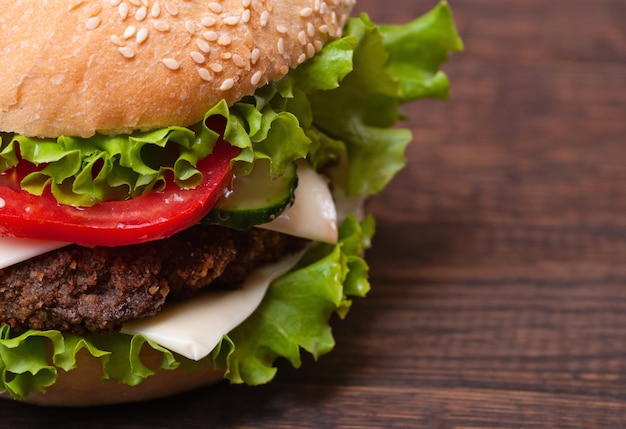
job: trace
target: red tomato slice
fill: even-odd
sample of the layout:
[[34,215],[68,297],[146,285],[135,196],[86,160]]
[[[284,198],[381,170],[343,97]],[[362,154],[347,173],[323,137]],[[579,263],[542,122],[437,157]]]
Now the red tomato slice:
[[0,186],[0,236],[9,236],[53,240],[75,243],[88,246],[117,246],[134,244],[166,238],[199,222],[210,210],[222,194],[231,177],[230,161],[240,150],[220,138],[212,154],[198,163],[197,167],[203,174],[203,182],[193,189],[182,189],[174,183],[168,184],[163,192],[147,194],[127,201],[108,201],[86,208],[77,208],[58,204],[52,195],[36,196],[10,186]]

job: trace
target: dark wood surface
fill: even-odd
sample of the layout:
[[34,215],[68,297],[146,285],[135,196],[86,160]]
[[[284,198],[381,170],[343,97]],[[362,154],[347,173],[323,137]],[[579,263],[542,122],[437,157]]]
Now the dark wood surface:
[[[378,219],[378,233],[369,256],[373,291],[367,299],[356,302],[348,319],[334,324],[338,347],[316,363],[307,358],[299,371],[283,365],[277,379],[270,385],[254,388],[222,384],[166,400],[140,404],[84,410],[40,409],[3,401],[0,427],[237,428],[441,428],[626,427],[626,2],[618,0],[450,0],[467,50],[445,66],[454,84],[450,102],[422,102],[408,108],[416,138],[409,150],[409,165],[385,193],[368,204]],[[360,6],[378,20],[401,22],[435,5],[433,0],[360,0]]]

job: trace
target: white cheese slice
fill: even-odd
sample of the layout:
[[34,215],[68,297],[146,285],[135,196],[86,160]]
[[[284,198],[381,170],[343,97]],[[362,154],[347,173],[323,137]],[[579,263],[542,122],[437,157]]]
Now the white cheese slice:
[[0,237],[0,269],[16,264],[52,250],[60,248],[67,245],[67,243],[54,241],[26,239],[10,237]]
[[234,290],[219,292],[204,292],[199,296],[187,301],[171,304],[152,318],[125,323],[121,331],[128,334],[141,334],[170,350],[194,360],[198,360],[208,355],[225,335],[240,324],[253,313],[261,302],[271,282],[294,266],[303,253],[298,253],[285,258],[278,262],[255,270],[249,274],[241,288]]
[[275,231],[320,242],[334,243],[338,240],[337,211],[330,191],[325,179],[312,169],[304,164],[298,164],[298,186],[295,191],[295,199],[294,204],[273,221],[257,227]]

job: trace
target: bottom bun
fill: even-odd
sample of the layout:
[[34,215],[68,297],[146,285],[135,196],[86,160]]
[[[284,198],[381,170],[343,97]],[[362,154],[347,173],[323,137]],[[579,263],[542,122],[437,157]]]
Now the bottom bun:
[[[223,380],[224,371],[217,371],[209,364],[199,370],[191,371],[157,369],[155,374],[136,386],[129,386],[113,381],[102,380],[102,366],[100,360],[91,356],[86,350],[81,350],[76,357],[77,367],[69,372],[59,371],[56,383],[47,389],[46,394],[34,393],[20,401],[28,403],[46,406],[58,406],[79,407],[136,402],[169,396]],[[151,348],[147,347],[141,353],[142,363],[151,368],[159,368],[163,357],[162,353],[158,352]],[[11,398],[6,393],[3,398]]]

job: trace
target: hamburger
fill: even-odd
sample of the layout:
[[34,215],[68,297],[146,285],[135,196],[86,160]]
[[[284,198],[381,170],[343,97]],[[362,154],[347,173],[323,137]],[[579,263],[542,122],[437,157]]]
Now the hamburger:
[[319,357],[335,345],[329,324],[332,315],[346,316],[353,297],[364,296],[369,288],[364,251],[370,246],[375,221],[361,212],[362,200],[381,191],[405,163],[404,150],[411,139],[410,131],[396,127],[402,104],[420,98],[446,98],[449,83],[439,68],[450,52],[462,49],[446,1],[405,26],[377,26],[365,15],[349,17],[355,0],[226,0],[203,2],[188,0],[13,0],[5,2],[0,23],[0,139],[0,388],[6,397],[40,404],[78,406],[143,400],[172,394],[224,379],[254,385],[271,381],[279,357],[298,367],[302,350]]

